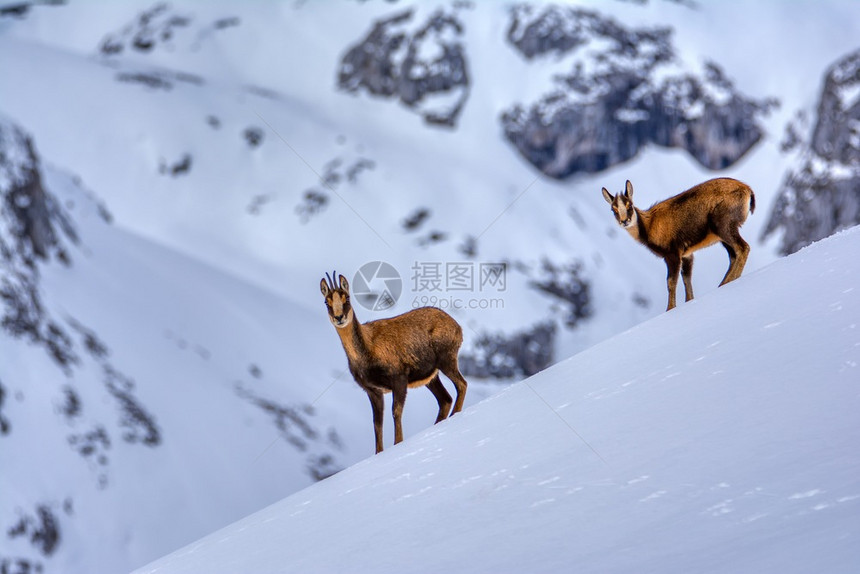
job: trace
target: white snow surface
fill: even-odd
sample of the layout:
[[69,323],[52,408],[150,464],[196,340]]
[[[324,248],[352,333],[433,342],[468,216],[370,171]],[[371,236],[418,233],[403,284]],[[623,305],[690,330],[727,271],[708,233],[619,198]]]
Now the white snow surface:
[[860,227],[805,249],[677,310],[666,313],[558,364],[373,457],[138,570],[137,574],[268,572],[477,572],[852,573],[860,566],[860,298]]

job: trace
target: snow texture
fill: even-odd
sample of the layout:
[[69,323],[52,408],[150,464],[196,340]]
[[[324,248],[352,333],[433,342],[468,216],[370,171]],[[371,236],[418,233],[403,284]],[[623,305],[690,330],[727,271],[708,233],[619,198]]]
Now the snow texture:
[[764,268],[691,305],[663,315],[581,353],[526,380],[403,443],[138,570],[137,574],[175,574],[195,572],[422,572],[436,569],[475,572],[712,572],[851,573],[860,565],[860,451],[858,372],[860,365],[860,260],[860,229],[853,229]]

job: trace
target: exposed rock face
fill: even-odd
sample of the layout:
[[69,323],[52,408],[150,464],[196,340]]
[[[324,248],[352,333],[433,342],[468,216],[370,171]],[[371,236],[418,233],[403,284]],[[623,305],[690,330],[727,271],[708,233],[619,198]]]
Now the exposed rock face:
[[261,396],[242,384],[236,384],[236,394],[267,413],[272,419],[281,437],[299,451],[307,453],[306,460],[306,471],[316,480],[321,480],[339,472],[343,468],[337,461],[336,452],[343,450],[342,442],[336,430],[331,426],[326,433],[322,433],[312,424],[315,413],[312,404],[283,404]]
[[544,369],[553,362],[556,325],[552,320],[535,325],[530,329],[509,335],[484,333],[478,336],[472,350],[460,352],[459,365],[463,375],[467,377],[494,378],[528,377]]
[[860,50],[855,50],[828,68],[817,110],[817,118],[808,143],[802,145],[800,166],[787,174],[773,211],[764,232],[765,237],[779,230],[783,232],[780,249],[783,254],[788,254],[835,232],[860,223]]
[[582,172],[595,173],[630,159],[648,144],[685,149],[703,166],[716,170],[732,165],[762,138],[763,132],[756,119],[777,102],[771,100],[760,102],[742,96],[716,64],[708,63],[703,73],[695,74],[679,69],[669,28],[629,29],[608,18],[584,9],[547,6],[540,12],[527,4],[512,7],[507,39],[527,60],[550,54],[573,56],[573,68],[568,74],[556,76],[556,89],[529,105],[516,104],[502,114],[501,121],[506,137],[526,159],[547,175],[560,179]]
[[545,258],[537,270],[522,262],[515,262],[513,266],[529,277],[529,286],[552,297],[554,301],[551,308],[553,317],[538,323],[527,329],[509,334],[481,332],[469,348],[461,351],[459,362],[463,375],[484,378],[499,378],[528,377],[544,369],[553,363],[556,334],[559,322],[571,330],[592,316],[591,285],[584,273],[584,265],[580,262],[555,263]]
[[17,523],[7,533],[10,538],[25,537],[29,539],[33,546],[37,548],[42,555],[48,557],[56,550],[61,540],[60,528],[55,514],[49,506],[44,504],[38,506],[33,514],[22,515]]
[[11,239],[15,250],[27,266],[32,266],[36,258],[47,259],[54,254],[65,260],[65,255],[58,241],[58,234],[54,226],[61,225],[68,230],[70,226],[53,201],[44,191],[38,166],[38,160],[31,139],[19,128],[12,123],[0,117],[0,190],[3,202],[2,211],[7,232],[6,239]]
[[176,48],[177,44],[187,45],[191,50],[200,49],[200,44],[214,33],[240,25],[242,21],[237,17],[225,17],[209,22],[197,22],[190,14],[182,13],[166,3],[158,3],[151,8],[142,12],[132,21],[118,31],[107,35],[102,41],[97,49],[102,56],[114,56],[129,52],[148,53],[161,49],[171,50]]
[[573,328],[578,325],[580,321],[591,317],[593,311],[591,303],[591,286],[589,281],[584,277],[582,264],[578,261],[562,265],[557,265],[546,259],[542,262],[541,277],[530,282],[531,286],[558,299],[566,309],[564,321],[566,327]]
[[470,83],[465,51],[461,41],[463,26],[456,14],[438,10],[422,25],[414,30],[413,22],[414,10],[410,9],[376,22],[365,38],[349,49],[343,58],[338,71],[338,88],[355,94],[363,89],[373,95],[396,99],[421,115],[427,123],[453,126],[468,97]]
[[[71,317],[57,318],[47,309],[40,283],[40,262],[58,261],[70,265],[72,261],[64,245],[78,243],[77,234],[68,217],[51,194],[43,188],[40,162],[31,138],[13,122],[0,115],[0,328],[13,337],[25,339],[42,347],[60,368],[70,376],[86,361],[86,354],[101,367],[105,389],[117,403],[124,442],[156,446],[162,441],[161,433],[154,418],[135,396],[135,382],[115,368],[110,362],[108,347],[91,331]],[[108,465],[107,451],[112,443],[103,425],[96,424],[93,429],[68,435],[70,446],[88,460],[98,461],[100,486],[107,485],[107,475],[102,468]],[[63,406],[56,412],[70,423],[81,415],[81,398],[74,388],[66,387],[63,391]],[[12,425],[5,415],[0,417],[0,430],[7,435]],[[0,407],[6,390],[0,389]]]
[[74,242],[76,236],[70,224],[53,199],[43,189],[37,156],[30,138],[12,122],[0,115],[0,327],[15,336],[27,336],[31,341],[44,344],[56,360],[64,366],[75,360],[68,335],[44,311],[38,287],[39,276],[36,261],[54,258],[68,263],[69,258],[60,241],[60,229]]
[[169,43],[179,29],[187,28],[191,22],[189,17],[172,13],[168,5],[164,3],[160,3],[141,13],[136,20],[127,26],[119,33],[111,34],[104,38],[99,48],[100,52],[104,55],[113,55],[131,49],[141,52],[149,52],[160,43]]
[[36,504],[32,510],[26,511],[22,508],[17,508],[18,515],[14,522],[10,523],[4,533],[10,542],[19,539],[30,545],[32,555],[10,555],[6,552],[0,553],[0,573],[5,574],[10,573],[40,573],[45,572],[45,560],[51,557],[59,547],[63,539],[60,518],[67,518],[72,512],[72,501],[68,499],[61,505],[55,502],[44,502]]
[[0,8],[0,19],[7,17],[12,18],[24,19],[30,14],[31,9],[44,6],[58,6],[64,4],[66,0],[24,0],[19,2],[4,3]]
[[[338,190],[343,186],[352,187],[357,183],[361,174],[365,171],[374,169],[376,165],[374,161],[360,156],[349,163],[340,157],[336,157],[325,164],[320,180],[320,186],[309,188],[303,193],[301,202],[296,206],[295,211],[302,223],[306,223],[326,209],[331,198],[331,194],[338,194]],[[259,213],[263,205],[271,201],[273,197],[261,195],[256,197],[253,203],[249,208],[249,212],[253,214]]]
[[9,419],[4,415],[3,411],[4,403],[6,400],[6,391],[1,380],[0,382],[0,436],[9,434],[11,429],[11,425]]
[[860,49],[843,58],[830,67],[826,74],[824,87],[818,109],[818,120],[812,135],[811,147],[814,152],[824,159],[847,165],[860,165],[860,103]]

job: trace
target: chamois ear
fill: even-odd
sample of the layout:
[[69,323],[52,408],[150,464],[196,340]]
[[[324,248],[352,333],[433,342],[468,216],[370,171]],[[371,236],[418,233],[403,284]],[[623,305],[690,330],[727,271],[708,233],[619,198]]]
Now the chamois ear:
[[329,287],[325,278],[322,278],[320,284],[320,289],[323,296],[326,297],[328,296],[330,291]]
[[341,289],[347,292],[349,291],[349,285],[347,280],[343,275],[339,275],[339,284]]
[[614,199],[613,197],[608,190],[604,187],[602,189],[602,194],[607,203],[612,204]]
[[625,195],[630,199],[632,200],[633,191],[633,187],[631,182],[627,179],[626,184]]

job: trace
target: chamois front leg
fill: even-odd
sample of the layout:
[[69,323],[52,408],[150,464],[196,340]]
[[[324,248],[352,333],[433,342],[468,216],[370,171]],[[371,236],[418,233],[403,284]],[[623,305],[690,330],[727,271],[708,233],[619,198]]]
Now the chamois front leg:
[[694,299],[692,281],[693,259],[692,254],[682,258],[682,266],[681,270],[685,291],[685,302]]
[[676,291],[679,274],[681,266],[681,257],[676,255],[665,256],[665,260],[667,267],[667,276],[668,302],[667,311],[673,309],[676,305]]
[[383,448],[383,424],[384,402],[383,394],[379,391],[373,390],[366,390],[371,404],[373,416],[373,423],[374,427],[376,454],[382,452]]
[[392,397],[392,413],[394,421],[395,434],[394,445],[403,441],[402,418],[402,414],[405,402],[407,389],[407,381],[405,379],[396,382],[393,386]]

